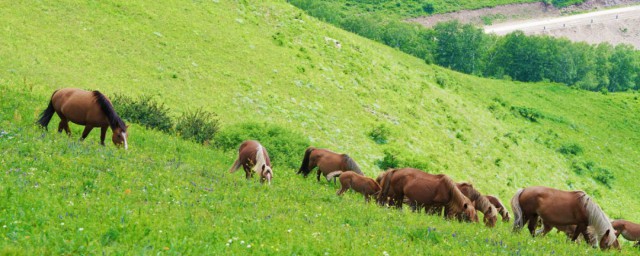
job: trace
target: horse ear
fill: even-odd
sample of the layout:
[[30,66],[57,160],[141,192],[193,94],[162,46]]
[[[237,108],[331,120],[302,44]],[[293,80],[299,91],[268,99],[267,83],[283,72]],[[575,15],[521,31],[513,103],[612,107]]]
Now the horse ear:
[[610,232],[610,229],[606,229],[608,230],[603,234],[603,237],[608,237]]
[[266,164],[262,164],[262,171],[264,171],[266,167]]

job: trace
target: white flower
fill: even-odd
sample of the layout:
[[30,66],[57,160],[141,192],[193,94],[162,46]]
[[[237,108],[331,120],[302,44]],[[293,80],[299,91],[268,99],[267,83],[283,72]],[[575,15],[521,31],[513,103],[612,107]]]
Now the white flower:
[[233,242],[232,238],[231,240],[230,238],[228,241],[229,244]]
[[241,243],[239,244],[244,244],[246,242],[243,240],[239,242]]
[[292,229],[288,229],[287,232],[290,233],[292,232]]
[[247,248],[251,248],[251,244],[249,244],[248,243]]
[[64,226],[64,222],[63,221],[60,225]]
[[231,243],[226,243],[226,246],[229,246],[230,244]]
[[79,228],[78,231],[83,231],[85,229],[83,228]]

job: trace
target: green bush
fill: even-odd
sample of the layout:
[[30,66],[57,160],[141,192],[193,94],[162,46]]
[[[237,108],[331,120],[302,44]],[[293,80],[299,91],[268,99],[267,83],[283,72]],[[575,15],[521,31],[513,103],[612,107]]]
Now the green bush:
[[178,120],[176,126],[176,132],[183,138],[189,140],[195,140],[196,142],[203,143],[211,141],[219,130],[219,121],[216,114],[199,109],[195,111],[183,113],[181,117]]
[[568,143],[570,144],[561,145],[559,149],[558,147],[558,152],[565,155],[578,155],[582,153],[583,151],[583,149],[579,144],[575,143]]
[[612,187],[612,182],[615,177],[614,177],[613,173],[609,170],[608,169],[599,167],[594,170],[593,171],[591,175],[595,180],[601,183],[607,187],[610,188]]
[[388,138],[390,133],[389,128],[383,124],[380,124],[372,129],[367,135],[375,142],[378,144],[385,144],[388,142]]
[[375,163],[381,170],[385,170],[391,168],[395,168],[399,167],[399,161],[396,157],[395,154],[385,149],[384,153],[384,157],[381,159],[375,161]]
[[246,140],[257,140],[266,148],[268,152],[273,165],[296,169],[299,167],[303,157],[305,149],[310,145],[310,140],[301,134],[276,125],[255,123],[243,123],[226,127],[217,134],[214,146],[228,151],[232,150],[237,152],[239,145]]
[[532,122],[537,122],[545,116],[542,113],[535,109],[527,107],[522,107],[512,106],[510,110],[517,114]]
[[117,94],[112,97],[112,101],[114,108],[120,117],[125,120],[143,125],[143,126],[165,132],[169,132],[173,128],[174,124],[173,121],[169,115],[169,109],[162,103],[157,102],[150,96],[142,96],[138,99],[134,99],[120,94]]

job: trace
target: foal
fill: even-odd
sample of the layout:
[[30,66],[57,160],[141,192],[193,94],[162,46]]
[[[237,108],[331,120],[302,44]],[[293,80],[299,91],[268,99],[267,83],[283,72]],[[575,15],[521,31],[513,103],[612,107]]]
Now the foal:
[[354,190],[359,193],[363,194],[366,202],[370,202],[370,197],[379,193],[381,189],[379,185],[376,181],[371,178],[358,174],[352,171],[335,171],[328,174],[326,178],[330,180],[336,176],[339,176],[341,187],[336,194],[341,195],[345,192],[350,188]]

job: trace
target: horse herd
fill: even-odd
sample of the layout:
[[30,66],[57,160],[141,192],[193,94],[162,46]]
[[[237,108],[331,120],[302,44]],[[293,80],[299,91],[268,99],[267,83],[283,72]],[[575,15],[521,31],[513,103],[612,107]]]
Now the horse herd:
[[[505,223],[510,220],[509,212],[499,199],[493,196],[480,194],[470,183],[456,183],[449,176],[442,174],[435,175],[413,168],[390,169],[380,174],[375,180],[364,175],[354,160],[346,154],[338,154],[326,149],[310,147],[305,150],[301,166],[297,173],[306,177],[317,167],[316,177],[319,182],[321,173],[328,180],[339,178],[342,187],[337,191],[338,196],[351,189],[364,195],[366,201],[375,196],[377,204],[399,208],[406,204],[414,211],[424,210],[425,213],[443,215],[448,219],[472,222],[478,222],[477,211],[482,212],[485,226],[494,227],[499,213]],[[531,235],[545,234],[554,228],[564,232],[574,241],[581,235],[590,244],[604,249],[620,247],[617,238],[620,234],[629,241],[640,241],[640,225],[626,220],[615,220],[611,222],[597,204],[584,191],[564,191],[542,186],[535,186],[518,190],[511,200],[511,206],[514,217],[513,231],[521,230],[526,224]],[[85,139],[94,127],[101,127],[101,142],[103,146],[108,126],[113,130],[112,140],[115,145],[127,147],[128,127],[117,114],[108,98],[98,91],[87,91],[79,89],[67,88],[54,91],[47,107],[42,113],[37,123],[46,128],[55,112],[60,118],[58,132],[64,131],[70,135],[68,121],[85,126],[81,139]],[[249,140],[240,145],[238,157],[229,171],[234,172],[243,166],[247,180],[257,174],[262,182],[271,183],[273,176],[270,159],[266,148],[257,141]],[[543,229],[535,230],[541,224]]]
[[[339,178],[341,187],[337,192],[338,196],[351,189],[364,195],[366,203],[374,196],[379,205],[400,208],[405,204],[415,211],[424,211],[429,214],[442,215],[448,219],[471,222],[478,222],[477,210],[483,214],[483,221],[487,227],[494,227],[497,221],[497,214],[501,215],[503,221],[510,221],[509,212],[496,196],[480,194],[470,183],[457,183],[445,174],[430,174],[416,168],[406,168],[390,169],[378,175],[376,179],[366,177],[353,159],[346,154],[339,154],[326,149],[307,147],[301,165],[297,173],[306,177],[317,167],[316,178],[319,182],[321,173],[328,180]],[[514,217],[513,229],[518,232],[526,224],[531,235],[547,234],[553,227],[563,232],[574,242],[581,234],[586,242],[594,246],[598,245],[601,249],[620,248],[617,238],[621,235],[631,241],[640,241],[640,224],[622,220],[611,221],[596,203],[584,191],[566,191],[540,186],[534,186],[518,190],[511,200],[511,206]],[[250,140],[240,144],[239,155],[229,172],[233,172],[243,165],[248,180],[257,172],[261,181],[270,183],[273,173],[267,151],[258,141]],[[536,230],[540,224],[542,229]]]

